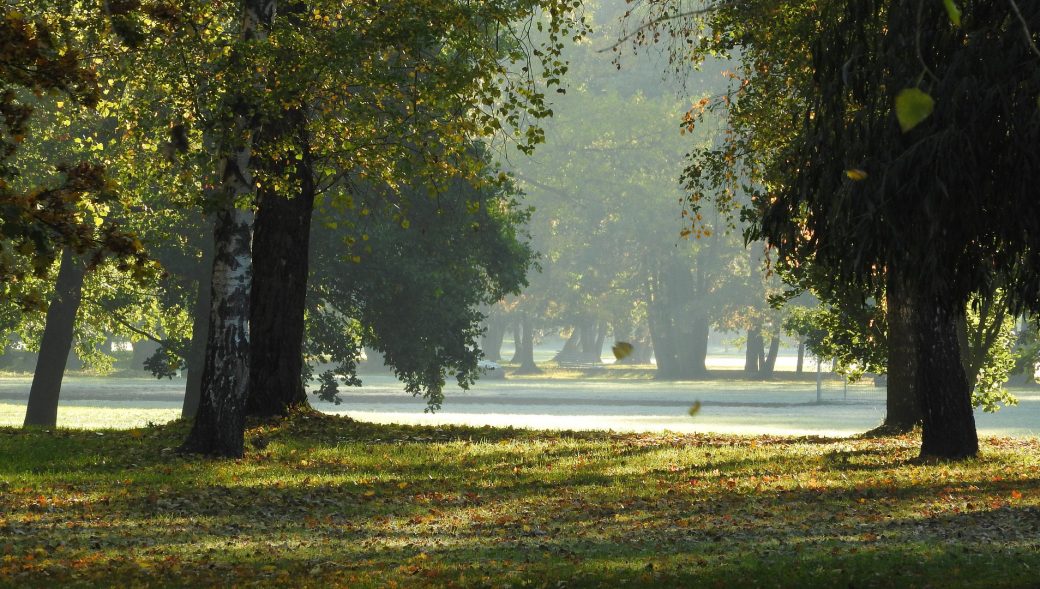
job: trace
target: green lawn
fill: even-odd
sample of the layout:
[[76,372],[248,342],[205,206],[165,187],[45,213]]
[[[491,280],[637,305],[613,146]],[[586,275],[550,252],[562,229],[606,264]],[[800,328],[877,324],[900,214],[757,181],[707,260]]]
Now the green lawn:
[[915,439],[809,439],[590,433],[569,434],[496,429],[376,426],[328,416],[301,414],[286,424],[256,426],[248,433],[248,457],[234,462],[179,456],[172,450],[185,435],[185,423],[129,430],[30,432],[0,427],[0,586],[148,585],[198,587],[203,585],[569,587],[579,586],[796,587],[1030,587],[1040,580],[1040,442],[1034,439],[987,439],[980,459],[958,464],[917,462]]

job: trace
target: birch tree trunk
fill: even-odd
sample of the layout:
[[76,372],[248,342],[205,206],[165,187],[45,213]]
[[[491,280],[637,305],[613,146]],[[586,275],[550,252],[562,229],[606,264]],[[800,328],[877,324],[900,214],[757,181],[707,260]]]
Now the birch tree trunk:
[[[215,218],[211,311],[200,406],[192,430],[180,450],[186,452],[235,457],[243,455],[246,404],[248,400],[250,298],[252,275],[251,242],[254,220],[253,203],[248,201],[255,191],[253,175],[253,142],[262,124],[253,103],[262,92],[263,79],[258,77],[257,88],[232,89],[228,101],[235,121],[223,141],[235,141],[230,145],[223,145],[219,171],[223,199]],[[277,0],[244,0],[240,39],[246,41],[264,41],[276,10]]]

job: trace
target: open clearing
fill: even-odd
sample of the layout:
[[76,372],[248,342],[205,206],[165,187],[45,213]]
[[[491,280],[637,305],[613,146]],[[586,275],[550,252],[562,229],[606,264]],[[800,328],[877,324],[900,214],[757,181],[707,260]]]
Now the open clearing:
[[[405,393],[395,378],[366,375],[364,388],[344,390],[342,405],[315,403],[319,410],[379,423],[521,427],[547,429],[592,429],[643,432],[661,431],[777,435],[854,435],[875,427],[884,416],[884,390],[866,382],[845,388],[840,381],[824,381],[823,404],[816,404],[815,382],[807,381],[762,382],[731,380],[684,382],[660,382],[639,380],[512,379],[503,381],[481,381],[469,392],[449,386],[442,411],[425,413],[425,401]],[[184,381],[141,378],[100,378],[66,377],[58,417],[60,427],[104,428],[139,427],[150,423],[164,423],[179,417]],[[1015,390],[1021,403],[992,414],[976,413],[980,433],[988,435],[1040,435],[1040,390]],[[28,376],[0,378],[0,425],[20,425],[31,380]],[[700,412],[693,418],[687,412],[695,400],[702,403]]]

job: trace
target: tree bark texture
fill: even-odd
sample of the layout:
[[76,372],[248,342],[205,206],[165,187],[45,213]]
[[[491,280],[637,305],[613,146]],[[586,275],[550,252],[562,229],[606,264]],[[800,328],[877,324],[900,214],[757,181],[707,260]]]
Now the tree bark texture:
[[900,432],[910,431],[923,420],[919,397],[916,391],[916,348],[914,340],[914,307],[899,279],[889,275],[886,293],[887,316],[889,331],[887,339],[887,379],[885,428]]
[[310,154],[304,134],[302,114],[292,113],[298,119],[291,121],[294,133],[301,136],[302,157],[295,172],[300,192],[289,198],[270,189],[262,189],[259,194],[252,246],[253,270],[250,305],[250,389],[246,414],[258,416],[287,416],[294,409],[308,406],[306,390],[302,379],[306,297],[309,268],[309,241],[315,194]]
[[520,365],[515,372],[518,374],[537,374],[543,372],[538,368],[533,359],[534,335],[533,323],[526,312],[521,314],[520,325],[520,330],[523,334],[519,337],[521,342],[520,349],[521,354]]
[[[239,458],[244,452],[245,411],[248,398],[250,297],[252,274],[251,243],[254,215],[251,203],[244,208],[239,201],[255,194],[253,171],[253,143],[262,124],[248,103],[248,94],[239,94],[233,87],[227,102],[234,113],[234,124],[229,135],[236,143],[232,146],[223,146],[219,173],[223,201],[215,217],[211,310],[200,405],[191,431],[181,451]],[[240,36],[244,40],[265,41],[277,7],[277,0],[244,0]],[[258,85],[265,84],[265,80],[257,80]]]
[[209,329],[212,293],[213,243],[208,239],[203,241],[200,271],[197,276],[197,293],[193,316],[192,337],[187,363],[185,394],[182,407],[182,418],[190,419],[196,416],[201,401],[203,377]]
[[24,426],[55,427],[61,385],[68,357],[71,349],[76,316],[80,305],[83,285],[86,273],[85,263],[71,249],[66,248],[63,252],[55,287],[55,292],[47,312],[46,321],[28,401]]
[[486,322],[486,328],[481,340],[481,349],[486,359],[492,362],[500,362],[502,358],[501,351],[506,330],[506,323],[501,317],[489,317]]
[[917,352],[916,385],[920,400],[923,420],[921,456],[959,459],[976,456],[978,449],[978,441],[971,400],[971,388],[962,365],[957,336],[957,314],[927,298],[915,306],[913,319]]
[[192,430],[182,447],[182,451],[223,456],[241,456],[244,448],[244,420],[248,392],[249,356],[249,314],[251,271],[250,241],[253,216],[251,211],[236,208],[222,211],[216,215],[215,248],[212,278],[212,300],[201,400]]

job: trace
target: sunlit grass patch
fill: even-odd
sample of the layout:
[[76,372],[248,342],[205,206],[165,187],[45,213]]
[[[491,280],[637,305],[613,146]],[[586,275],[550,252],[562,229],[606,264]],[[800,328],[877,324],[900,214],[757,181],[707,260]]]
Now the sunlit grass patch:
[[[143,401],[139,400],[123,402],[106,400],[107,401],[76,401],[64,402],[59,406],[57,424],[58,428],[93,429],[128,429],[146,426],[150,423],[163,424],[180,417],[181,410],[167,403]],[[21,426],[25,416],[25,403],[0,401],[0,426]]]
[[215,584],[370,587],[403,586],[664,586],[897,587],[934,585],[1027,587],[1034,583],[1040,562],[1040,444],[1034,439],[986,439],[981,458],[957,464],[916,460],[916,438],[858,439],[535,431],[498,428],[384,426],[307,412],[287,422],[254,424],[247,435],[247,454],[242,460],[222,461],[176,454],[189,424],[102,431],[0,429],[0,586],[112,585],[198,586]]

